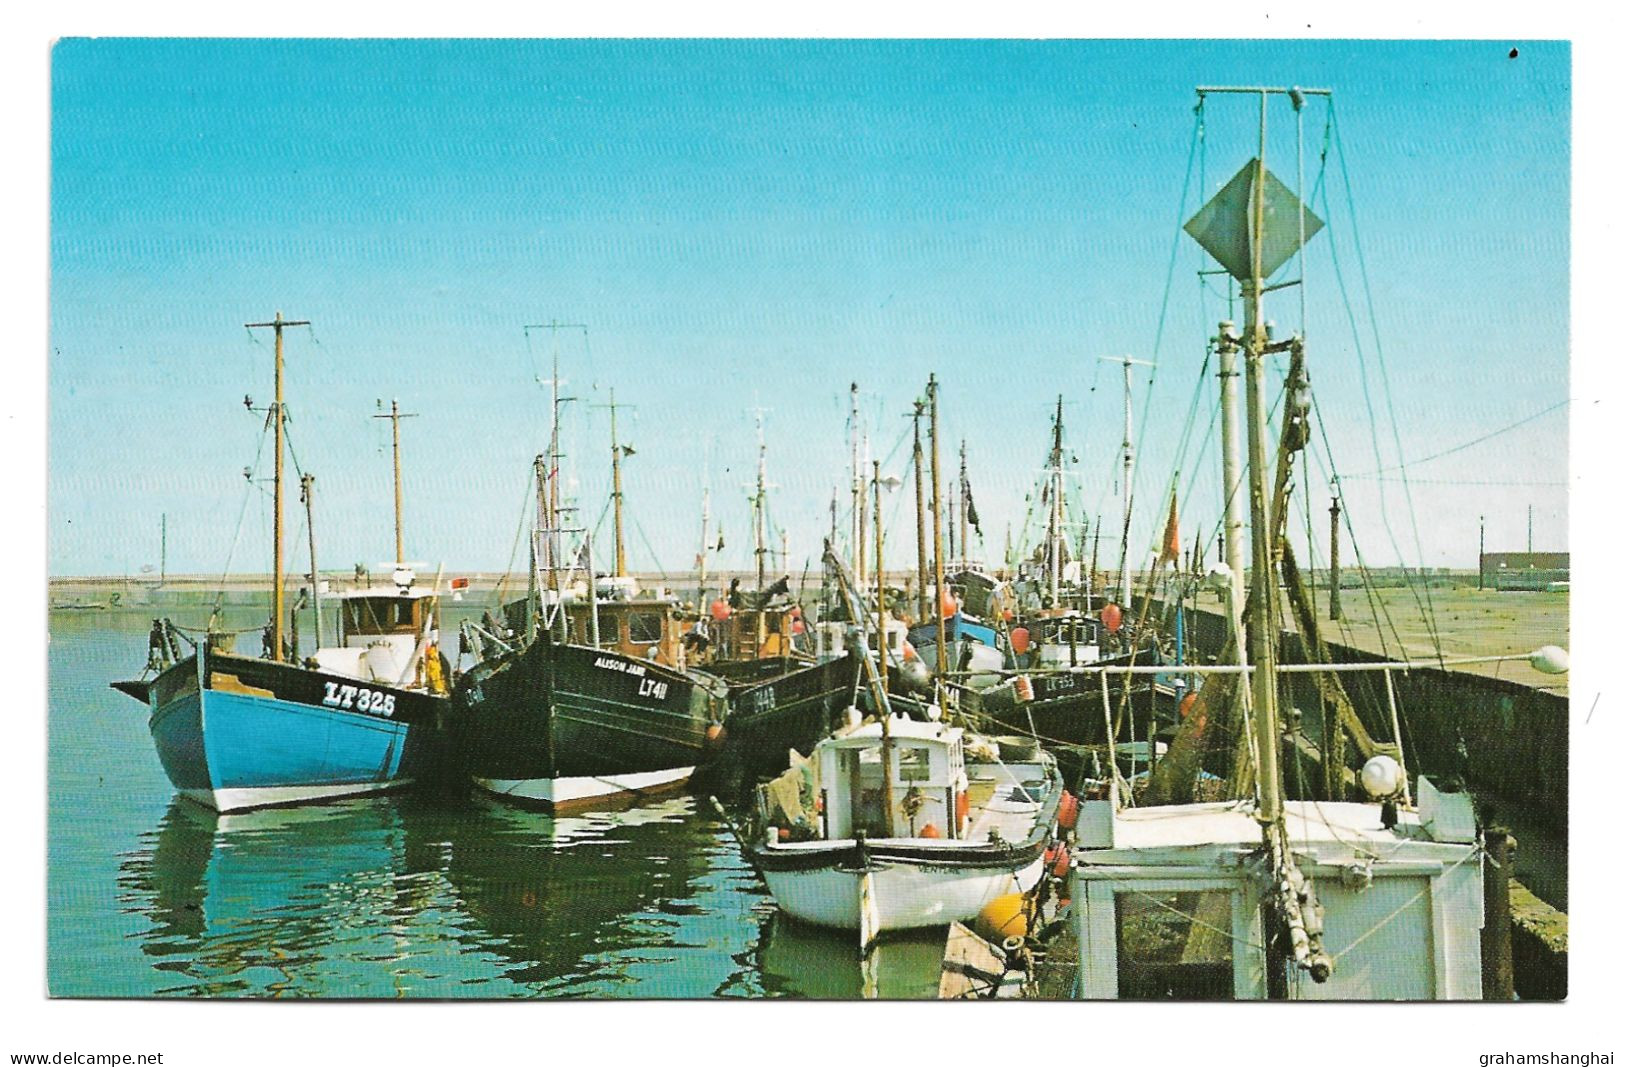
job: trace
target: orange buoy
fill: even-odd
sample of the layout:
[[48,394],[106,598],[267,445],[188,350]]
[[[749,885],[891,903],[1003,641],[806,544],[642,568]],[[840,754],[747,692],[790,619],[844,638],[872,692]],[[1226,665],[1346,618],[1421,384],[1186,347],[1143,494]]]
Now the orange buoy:
[[967,821],[969,814],[969,806],[968,791],[964,790],[959,790],[956,796],[955,808],[956,818],[961,827]]
[[1186,694],[1181,700],[1178,707],[1179,716],[1182,720],[1188,717],[1197,702],[1197,694],[1194,690]]
[[777,837],[779,841],[786,842],[790,840],[790,829],[786,827],[779,827],[777,830]]
[[1056,878],[1064,878],[1070,869],[1070,851],[1064,843],[1058,842],[1046,851],[1045,866],[1052,876]]
[[723,621],[729,618],[731,614],[731,608],[725,599],[719,598],[710,603],[710,613],[712,618],[717,621]]
[[1063,829],[1071,829],[1075,826],[1079,810],[1079,804],[1077,798],[1068,791],[1063,790],[1062,796],[1057,813],[1057,825]]
[[1010,643],[1013,652],[1019,655],[1026,653],[1030,645],[1030,632],[1024,627],[1016,627],[1010,631]]
[[800,619],[802,616],[802,610],[800,606],[796,605],[791,608],[789,612],[789,616],[794,619]]
[[922,838],[936,839],[941,837],[941,832],[934,823],[927,822],[920,830],[919,835]]
[[1123,620],[1122,609],[1114,603],[1109,603],[1101,610],[1101,620],[1108,632],[1115,634],[1120,628]]
[[799,618],[795,618],[792,623],[792,632],[795,636],[804,634],[806,629],[804,621]]
[[951,590],[944,590],[940,598],[941,614],[943,618],[951,618],[957,614],[959,607],[958,601]]
[[725,727],[719,723],[713,723],[707,726],[705,733],[705,743],[708,748],[718,748],[723,744],[727,736]]

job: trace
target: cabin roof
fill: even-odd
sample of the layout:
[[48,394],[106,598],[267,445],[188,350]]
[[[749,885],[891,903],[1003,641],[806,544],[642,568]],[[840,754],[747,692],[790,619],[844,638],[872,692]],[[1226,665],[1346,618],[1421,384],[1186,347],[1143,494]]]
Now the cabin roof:
[[378,600],[408,600],[432,598],[438,595],[432,588],[415,584],[404,589],[382,585],[335,591],[324,594],[324,599],[351,600],[373,599]]
[[[952,727],[940,722],[924,722],[903,717],[893,716],[890,727],[892,740],[924,741],[947,745],[957,743],[963,731],[958,727]],[[866,748],[882,737],[882,724],[878,721],[865,723],[849,732],[820,743],[819,747],[854,748]]]
[[[1241,801],[1125,809],[1114,814],[1111,850],[1191,849],[1218,846],[1258,847],[1262,842],[1254,801]],[[1380,803],[1285,801],[1287,838],[1294,848],[1328,848],[1335,851],[1370,850],[1382,856],[1405,844],[1434,843],[1415,811],[1399,811],[1399,823],[1392,829],[1382,827]]]

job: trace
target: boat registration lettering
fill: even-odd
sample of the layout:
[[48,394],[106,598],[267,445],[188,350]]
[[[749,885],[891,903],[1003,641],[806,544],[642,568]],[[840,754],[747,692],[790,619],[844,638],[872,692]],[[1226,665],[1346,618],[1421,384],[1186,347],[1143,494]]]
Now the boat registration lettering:
[[639,696],[651,696],[659,700],[665,700],[668,690],[668,682],[646,677],[640,683]]
[[353,685],[343,685],[333,682],[325,682],[324,705],[333,707],[350,708],[385,716],[392,716],[395,709],[395,695],[381,692]]

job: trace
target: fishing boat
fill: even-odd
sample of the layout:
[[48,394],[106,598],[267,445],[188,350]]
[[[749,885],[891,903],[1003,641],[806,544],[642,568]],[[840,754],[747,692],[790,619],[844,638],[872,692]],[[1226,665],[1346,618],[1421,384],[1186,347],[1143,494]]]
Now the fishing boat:
[[[870,624],[844,567],[831,548],[825,557],[859,632],[859,651],[874,715],[865,720],[852,708],[847,724],[814,747],[810,760],[794,756],[786,772],[758,790],[756,807],[748,823],[743,849],[784,913],[814,925],[859,931],[859,946],[866,948],[884,932],[945,925],[974,917],[986,904],[1012,893],[1024,893],[1038,885],[1064,793],[1056,763],[1034,743],[1010,739],[1008,747],[945,721],[941,704],[921,706],[919,718],[896,713],[876,651],[868,639]],[[887,619],[883,593],[874,618]],[[876,536],[877,571],[883,538]]]
[[617,439],[611,407],[616,566],[602,578],[594,573],[590,531],[562,525],[570,510],[559,498],[559,401],[556,384],[550,453],[536,458],[537,518],[531,537],[530,594],[505,606],[500,634],[488,626],[464,625],[464,646],[476,660],[458,679],[454,692],[454,730],[461,769],[477,787],[506,801],[558,811],[642,802],[658,794],[684,788],[697,767],[713,758],[720,747],[725,706],[721,684],[689,670],[678,601],[665,588],[644,592],[627,572],[621,486],[621,460],[632,452]]
[[284,320],[279,312],[273,322],[250,325],[274,328],[276,337],[276,402],[268,418],[275,435],[275,521],[272,611],[261,657],[235,651],[235,635],[213,629],[195,641],[167,619],[156,621],[150,636],[148,670],[139,678],[112,685],[150,707],[149,729],[167,776],[181,794],[222,812],[331,799],[406,786],[434,764],[448,687],[438,647],[438,594],[402,562],[398,409],[394,410],[397,562],[388,584],[342,592],[337,644],[321,647],[320,589],[312,556],[312,593],[317,599],[317,647],[310,657],[298,659],[297,638],[285,640],[283,545],[283,329],[305,323]]
[[[1208,677],[1161,764],[1149,777],[1149,803],[1136,803],[1115,773],[1104,797],[1081,805],[1072,868],[1073,931],[1079,948],[1075,995],[1086,998],[1419,1000],[1485,997],[1486,841],[1470,795],[1446,781],[1415,774],[1407,767],[1389,678],[1390,742],[1377,742],[1349,702],[1339,679],[1350,670],[1410,670],[1411,663],[1330,663],[1309,612],[1298,616],[1310,662],[1280,664],[1278,585],[1298,612],[1303,596],[1283,520],[1290,469],[1309,439],[1304,337],[1274,338],[1260,311],[1271,278],[1323,225],[1265,165],[1264,121],[1271,98],[1289,97],[1296,111],[1328,89],[1198,89],[1197,122],[1209,93],[1256,95],[1260,115],[1258,153],[1184,228],[1239,282],[1247,316],[1240,332],[1223,322],[1218,335],[1227,499],[1251,502],[1250,597],[1242,609],[1239,502],[1226,505],[1227,561],[1210,576],[1224,594],[1233,639],[1222,663],[1182,668]],[[1326,708],[1322,747],[1308,746],[1302,728],[1278,708],[1283,679],[1296,672],[1312,675]],[[1272,487],[1269,462],[1268,356],[1289,357]],[[1225,766],[1229,799],[1192,799],[1191,781],[1214,761]],[[1566,653],[1551,647],[1526,656],[1541,670],[1566,670]],[[1282,771],[1309,756],[1319,759],[1319,783]],[[1245,423],[1236,405],[1237,357],[1245,363]],[[1345,739],[1364,759],[1355,773],[1345,764]],[[1239,494],[1241,441],[1247,445],[1246,491]],[[1157,667],[1115,667],[1122,674],[1155,671]],[[1345,795],[1353,785],[1365,799]]]
[[1030,891],[1038,882],[1063,792],[1054,761],[1038,749],[1024,749],[1022,758],[1002,759],[997,746],[944,723],[893,716],[839,732],[815,747],[811,759],[765,789],[774,802],[757,815],[763,829],[745,848],[780,909],[793,918],[819,926],[859,931],[864,945],[881,933],[968,921],[997,897]]
[[[766,445],[758,413],[758,459],[755,489],[751,496],[756,580],[755,590],[741,590],[738,578],[705,609],[703,618],[687,637],[696,669],[720,679],[727,685],[726,737],[711,786],[712,794],[732,799],[759,778],[772,776],[784,768],[792,750],[806,750],[832,731],[856,699],[859,671],[857,658],[846,652],[842,640],[811,642],[802,606],[792,598],[787,574],[768,584]],[[702,550],[699,557],[701,604],[704,600],[708,541],[705,525],[709,506],[702,513]]]

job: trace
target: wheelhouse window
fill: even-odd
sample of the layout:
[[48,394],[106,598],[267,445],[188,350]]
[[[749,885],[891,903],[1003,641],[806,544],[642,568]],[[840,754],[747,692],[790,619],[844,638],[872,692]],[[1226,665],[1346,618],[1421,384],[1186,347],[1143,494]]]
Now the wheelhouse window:
[[897,749],[898,773],[899,780],[906,782],[928,781],[931,776],[930,749],[920,746],[904,746]]
[[645,612],[635,612],[628,617],[629,640],[634,643],[657,643],[661,640],[663,627],[663,618],[661,614]]
[[345,632],[349,634],[376,635],[416,632],[414,606],[419,602],[415,599],[401,598],[368,597],[342,600]]
[[1145,1000],[1225,1000],[1234,998],[1233,945],[1230,932],[1233,891],[1225,890],[1122,892],[1115,895],[1119,998]]

